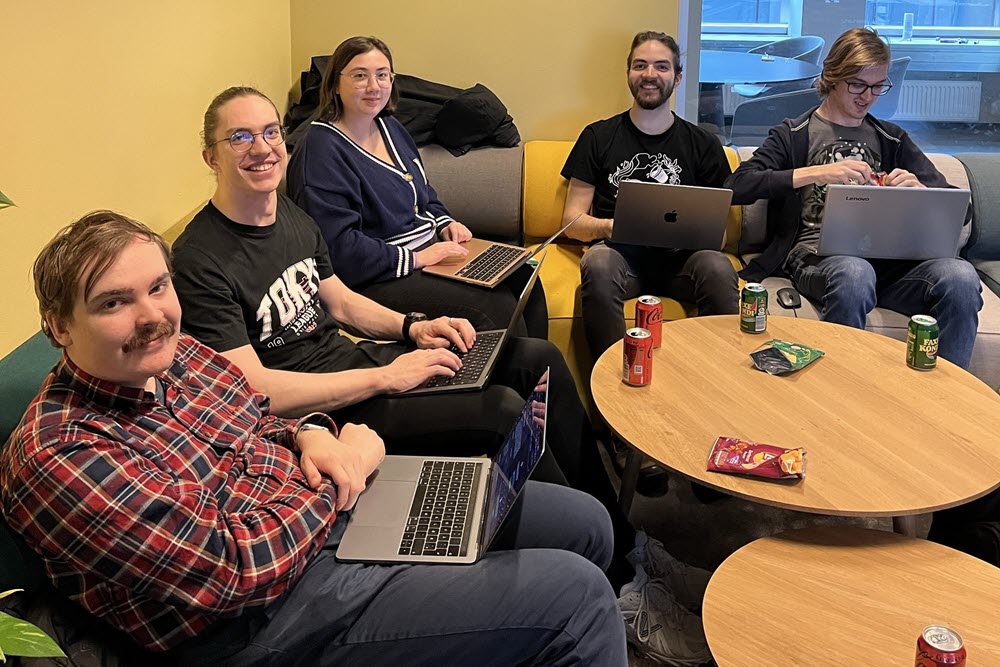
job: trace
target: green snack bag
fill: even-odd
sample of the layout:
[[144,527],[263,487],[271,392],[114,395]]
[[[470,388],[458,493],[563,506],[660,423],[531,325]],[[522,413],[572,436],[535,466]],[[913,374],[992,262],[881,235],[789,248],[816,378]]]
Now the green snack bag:
[[825,354],[823,351],[802,344],[788,342],[773,338],[749,355],[758,369],[773,375],[783,375],[799,370]]

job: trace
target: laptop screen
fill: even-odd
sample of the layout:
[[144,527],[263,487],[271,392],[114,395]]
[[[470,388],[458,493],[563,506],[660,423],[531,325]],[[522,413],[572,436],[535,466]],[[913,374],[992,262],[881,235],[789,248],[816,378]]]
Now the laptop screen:
[[537,384],[536,389],[526,402],[521,414],[493,461],[485,511],[485,521],[482,544],[484,550],[488,548],[532,471],[540,459],[545,445],[548,368]]

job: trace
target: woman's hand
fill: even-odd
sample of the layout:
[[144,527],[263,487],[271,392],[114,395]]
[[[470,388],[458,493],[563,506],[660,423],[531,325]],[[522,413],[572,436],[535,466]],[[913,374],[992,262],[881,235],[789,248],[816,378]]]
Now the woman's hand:
[[440,232],[440,237],[446,241],[451,241],[457,243],[463,243],[472,239],[474,234],[463,224],[454,220]]
[[435,265],[447,259],[454,258],[461,258],[468,255],[468,249],[452,241],[444,241],[432,245],[420,251],[414,253],[414,268],[417,269]]

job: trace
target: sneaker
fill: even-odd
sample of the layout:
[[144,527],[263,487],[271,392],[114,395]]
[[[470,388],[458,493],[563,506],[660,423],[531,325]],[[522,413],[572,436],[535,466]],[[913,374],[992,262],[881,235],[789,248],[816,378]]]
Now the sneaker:
[[686,564],[669,554],[660,541],[650,537],[643,531],[636,531],[636,546],[625,558],[638,570],[642,567],[652,578],[664,580],[679,603],[685,608],[695,613],[700,613],[706,588],[712,575],[709,571]]
[[640,565],[637,569],[635,580],[623,587],[619,605],[625,623],[626,637],[637,652],[658,662],[676,667],[695,667],[709,661],[711,656],[704,634],[700,618],[683,607],[676,601],[663,580],[651,578]]

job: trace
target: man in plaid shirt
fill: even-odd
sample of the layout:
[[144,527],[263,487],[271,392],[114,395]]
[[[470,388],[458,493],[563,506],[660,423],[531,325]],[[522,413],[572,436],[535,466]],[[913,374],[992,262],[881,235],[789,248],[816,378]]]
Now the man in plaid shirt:
[[34,278],[45,333],[64,353],[0,455],[0,495],[4,517],[41,558],[55,588],[147,649],[170,652],[178,662],[223,665],[314,663],[319,664],[626,664],[624,632],[612,590],[602,572],[611,554],[610,519],[596,500],[569,488],[529,482],[495,549],[473,566],[386,566],[338,563],[333,556],[349,514],[368,476],[385,456],[382,440],[367,427],[349,423],[340,428],[319,412],[293,422],[268,415],[268,398],[254,392],[239,369],[222,356],[180,333],[180,309],[171,281],[169,249],[161,238],[139,223],[112,212],[98,210],[59,232],[35,261]]

